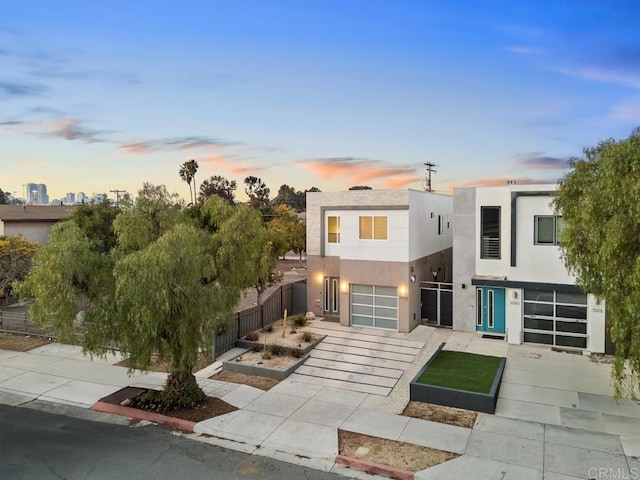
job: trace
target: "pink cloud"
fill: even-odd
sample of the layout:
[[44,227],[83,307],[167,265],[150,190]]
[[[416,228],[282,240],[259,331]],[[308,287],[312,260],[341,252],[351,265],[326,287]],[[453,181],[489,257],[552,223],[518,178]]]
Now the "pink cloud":
[[348,157],[340,157],[338,158],[323,158],[297,162],[300,166],[318,175],[323,179],[328,179],[336,177],[345,177],[345,180],[358,184],[373,180],[382,179],[386,188],[400,188],[419,179],[415,176],[416,172],[416,168],[411,166],[400,166],[391,164],[377,160],[363,159]]

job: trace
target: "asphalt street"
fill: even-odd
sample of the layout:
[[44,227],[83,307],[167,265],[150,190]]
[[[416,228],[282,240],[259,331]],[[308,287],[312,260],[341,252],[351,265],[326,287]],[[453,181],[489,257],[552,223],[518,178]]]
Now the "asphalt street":
[[123,480],[228,479],[319,480],[344,478],[337,475],[314,470],[259,456],[246,454],[189,440],[157,426],[132,427],[84,420],[27,408],[0,405],[0,479],[5,480],[91,480],[114,479]]

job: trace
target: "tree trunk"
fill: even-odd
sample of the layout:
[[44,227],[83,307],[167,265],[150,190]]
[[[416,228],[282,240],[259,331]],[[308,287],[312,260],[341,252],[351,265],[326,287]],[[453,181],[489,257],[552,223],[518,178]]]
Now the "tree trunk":
[[191,369],[187,370],[170,372],[161,394],[164,409],[169,410],[190,408],[194,408],[201,404],[205,398],[205,394],[197,383],[195,376],[191,373]]

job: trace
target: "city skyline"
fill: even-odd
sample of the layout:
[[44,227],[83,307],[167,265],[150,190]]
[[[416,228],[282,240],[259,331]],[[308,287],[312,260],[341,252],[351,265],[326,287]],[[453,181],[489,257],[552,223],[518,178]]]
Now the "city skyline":
[[365,184],[377,189],[400,188],[422,189],[425,162],[436,163],[433,189],[449,194],[453,186],[557,181],[567,169],[567,160],[605,139],[627,137],[640,122],[640,73],[636,27],[640,7],[628,0],[605,4],[593,1],[487,2],[480,7],[473,1],[324,2],[254,1],[186,1],[178,5],[146,1],[99,4],[12,2],[0,0],[5,15],[0,20],[0,189],[21,195],[21,185],[34,181],[48,185],[50,198],[63,198],[68,191],[105,192],[125,189],[134,196],[145,181],[164,185],[186,199],[190,189],[178,176],[179,165],[192,158],[199,162],[196,183],[216,174],[238,182],[237,199],[244,200],[243,179],[250,174],[262,178],[275,196],[280,185],[334,191]]

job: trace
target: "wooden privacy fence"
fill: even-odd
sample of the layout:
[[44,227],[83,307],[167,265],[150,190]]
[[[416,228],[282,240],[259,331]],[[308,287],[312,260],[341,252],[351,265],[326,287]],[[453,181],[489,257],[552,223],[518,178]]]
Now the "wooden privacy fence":
[[[277,321],[283,317],[285,308],[289,315],[297,313],[305,313],[306,301],[306,282],[295,282],[281,285],[259,305],[234,313],[225,331],[217,336],[215,340],[214,351],[216,357],[234,348],[236,341],[252,331],[258,330]],[[304,300],[300,298],[304,295]]]

